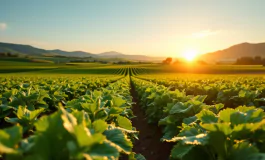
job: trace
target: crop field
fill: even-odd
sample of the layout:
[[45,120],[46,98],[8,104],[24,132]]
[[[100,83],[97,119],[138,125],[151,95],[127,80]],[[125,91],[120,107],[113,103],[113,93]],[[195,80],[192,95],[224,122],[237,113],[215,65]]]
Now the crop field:
[[126,160],[237,160],[265,160],[265,81],[263,73],[264,69],[260,66],[242,66],[229,69],[229,67],[208,66],[204,71],[200,70],[196,73],[181,72],[175,68],[156,64],[130,64],[126,65],[86,63],[50,64],[20,62],[2,62],[0,66],[0,159],[9,160],[84,160],[113,160],[117,159]]

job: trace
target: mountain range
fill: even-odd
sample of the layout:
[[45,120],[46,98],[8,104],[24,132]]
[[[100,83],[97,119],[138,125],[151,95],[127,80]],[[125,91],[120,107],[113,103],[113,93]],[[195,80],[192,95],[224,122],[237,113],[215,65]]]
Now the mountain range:
[[86,57],[103,58],[120,58],[129,60],[144,61],[155,61],[164,59],[164,57],[154,57],[142,55],[131,55],[120,53],[115,51],[111,51],[102,53],[96,54],[80,51],[74,51],[70,52],[57,49],[53,50],[47,50],[38,48],[28,45],[17,44],[7,43],[0,42],[0,53],[8,53],[22,55],[27,56],[25,55],[32,56],[56,56],[75,57],[82,58]]
[[[165,57],[154,57],[142,55],[131,55],[120,53],[115,51],[111,51],[97,54],[80,51],[72,51],[72,52],[60,50],[59,49],[53,50],[47,50],[38,48],[28,45],[17,44],[7,43],[0,42],[0,53],[7,53],[23,55],[36,56],[55,56],[76,57],[83,58],[83,57],[106,58],[120,58],[129,60],[144,61],[159,61],[165,59]],[[265,43],[242,43],[240,44],[234,45],[228,48],[214,52],[204,54],[199,57],[199,59],[210,62],[213,61],[232,60],[236,60],[237,58],[244,57],[249,57],[260,56],[264,58],[265,58]]]
[[200,56],[200,59],[207,61],[219,61],[232,60],[236,60],[237,58],[244,57],[252,57],[259,56],[265,58],[265,43],[243,43],[235,45],[234,45],[228,48],[221,50],[209,53],[204,54]]

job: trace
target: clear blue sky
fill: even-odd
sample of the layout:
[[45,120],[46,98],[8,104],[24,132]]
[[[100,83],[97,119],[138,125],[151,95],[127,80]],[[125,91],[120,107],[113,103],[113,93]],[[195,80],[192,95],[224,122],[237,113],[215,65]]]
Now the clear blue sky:
[[218,50],[242,42],[265,42],[265,0],[0,0],[0,41],[5,42],[28,44],[47,49],[53,49],[57,48],[70,51],[77,50],[81,50],[96,53],[113,50],[129,54],[141,54],[157,56],[163,55],[174,56],[181,56],[184,50],[190,49],[194,49],[202,53]]

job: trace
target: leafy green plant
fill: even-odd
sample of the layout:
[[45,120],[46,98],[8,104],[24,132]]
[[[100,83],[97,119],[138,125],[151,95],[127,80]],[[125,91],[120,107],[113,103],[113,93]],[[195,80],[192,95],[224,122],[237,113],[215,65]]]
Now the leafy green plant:
[[[127,155],[130,160],[144,160],[144,156],[132,152],[133,140],[137,137],[138,133],[132,125],[130,119],[134,117],[131,109],[132,101],[129,90],[128,79],[122,79],[104,88],[97,88],[97,90],[90,90],[84,87],[82,83],[75,83],[76,86],[70,86],[63,84],[54,84],[54,81],[39,82],[38,86],[30,83],[25,83],[12,90],[7,89],[1,96],[1,109],[2,113],[6,113],[3,117],[6,122],[17,125],[13,127],[0,130],[0,157],[8,160],[23,159],[80,159],[119,159],[121,154]],[[66,96],[65,87],[74,87],[73,93],[73,97]],[[40,107],[38,103],[43,101],[50,107]],[[51,106],[56,107],[55,111],[51,113]],[[7,141],[11,137],[13,141]],[[98,80],[98,84],[103,83]],[[41,92],[45,93],[42,97]],[[54,85],[54,89],[51,85]]]
[[25,132],[33,128],[34,122],[38,121],[37,120],[37,117],[43,112],[45,111],[44,108],[39,109],[32,111],[28,110],[26,106],[19,106],[17,112],[15,112],[17,118],[13,118],[5,117],[5,121],[6,121],[13,124],[21,124],[19,125],[23,126],[23,131]]
[[[197,121],[194,123],[187,124],[183,123],[182,128],[179,134],[175,137],[170,140],[165,140],[168,142],[178,142],[174,147],[171,154],[173,158],[188,159],[192,157],[198,159],[209,159],[213,160],[218,159],[250,159],[257,156],[260,152],[264,152],[263,146],[264,140],[264,133],[265,121],[263,120],[265,115],[262,109],[258,109],[254,107],[241,106],[234,109],[225,109],[221,111],[217,114],[209,110],[203,110],[196,115]],[[197,155],[193,153],[197,153],[199,152],[202,154]],[[198,155],[204,155],[201,157]]]

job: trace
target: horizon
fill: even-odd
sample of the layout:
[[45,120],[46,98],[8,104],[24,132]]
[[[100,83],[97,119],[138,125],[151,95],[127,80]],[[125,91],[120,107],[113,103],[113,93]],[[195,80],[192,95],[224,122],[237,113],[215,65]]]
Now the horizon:
[[130,55],[143,55],[157,57],[165,56],[178,57],[182,57],[190,50],[196,51],[196,54],[209,53],[224,49],[237,44],[246,43],[260,43],[264,42],[265,24],[262,20],[265,10],[265,1],[260,0],[250,1],[242,1],[236,0],[232,2],[226,0],[221,2],[204,1],[200,3],[195,0],[183,1],[138,1],[128,1],[126,2],[117,0],[109,2],[103,1],[82,1],[78,2],[57,0],[56,2],[50,1],[38,1],[28,0],[25,2],[3,0],[0,10],[7,14],[0,14],[0,41],[7,43],[23,44],[48,50],[60,49],[66,51],[82,51],[96,54],[104,52],[113,51]]
[[[51,51],[56,50],[70,52],[84,52],[90,54],[100,54],[112,52],[115,52],[119,54],[128,55],[132,55],[145,56],[157,58],[167,58],[165,57],[179,58],[186,59],[186,57],[181,55],[179,56],[174,56],[176,57],[170,56],[158,56],[154,55],[156,56],[141,54],[129,54],[118,51],[113,51],[115,50],[110,51],[106,51],[99,53],[92,52],[80,50],[65,50],[61,48],[48,49],[28,44],[24,44],[8,42],[1,42],[0,40],[0,43],[4,43],[18,45],[27,45],[35,48],[48,50]],[[240,43],[239,43],[229,46],[226,48],[221,49],[211,52],[203,53],[199,55],[202,55],[212,53],[220,51],[227,49],[229,49],[231,47],[242,44],[265,44],[265,42],[252,43],[250,42],[242,42]]]

